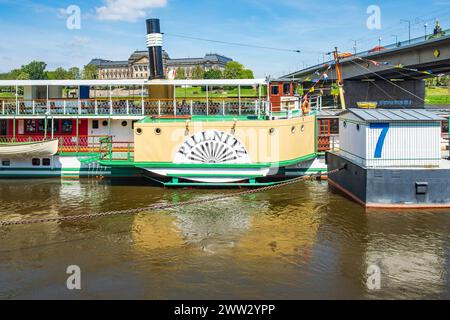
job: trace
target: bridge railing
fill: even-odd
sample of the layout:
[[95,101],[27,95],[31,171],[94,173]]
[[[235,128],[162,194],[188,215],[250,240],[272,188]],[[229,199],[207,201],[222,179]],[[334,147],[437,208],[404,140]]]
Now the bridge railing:
[[[429,34],[409,40],[401,41],[387,45],[382,45],[381,49],[377,49],[376,45],[374,45],[374,48],[363,51],[356,53],[356,57],[357,56],[366,56],[372,54],[383,52],[383,51],[393,49],[397,49],[411,45],[414,45],[431,41],[444,38],[450,38],[450,29],[448,29],[443,31],[444,35],[438,36],[434,36],[434,34]],[[309,71],[313,72],[318,69],[319,69],[325,65],[329,65],[334,63],[334,60],[329,60],[329,61],[308,67],[300,71],[301,72],[308,73]],[[286,76],[287,80],[293,74]],[[355,56],[355,55],[347,57],[350,59]]]

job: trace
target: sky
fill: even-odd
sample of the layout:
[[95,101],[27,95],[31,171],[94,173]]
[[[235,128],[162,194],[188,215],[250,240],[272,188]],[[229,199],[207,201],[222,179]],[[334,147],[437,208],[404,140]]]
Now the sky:
[[[6,72],[35,60],[46,61],[49,71],[59,67],[69,68],[74,66],[82,67],[94,58],[113,60],[126,60],[135,49],[145,50],[146,18],[160,18],[164,41],[164,48],[172,58],[201,57],[208,53],[222,54],[242,63],[253,70],[257,77],[278,77],[321,62],[328,58],[327,54],[337,46],[341,52],[352,52],[356,42],[357,51],[371,49],[379,43],[386,44],[394,43],[397,35],[399,40],[408,40],[408,23],[400,21],[410,19],[412,38],[425,35],[425,22],[429,31],[433,29],[436,18],[440,19],[443,29],[450,29],[450,0],[400,0],[390,1],[342,0],[338,1],[308,0],[104,0],[87,1],[67,0],[0,0],[0,53],[0,72]],[[179,37],[180,35],[199,38],[280,49],[275,50],[216,43]],[[80,8],[80,26],[74,18],[73,11],[67,9]]]

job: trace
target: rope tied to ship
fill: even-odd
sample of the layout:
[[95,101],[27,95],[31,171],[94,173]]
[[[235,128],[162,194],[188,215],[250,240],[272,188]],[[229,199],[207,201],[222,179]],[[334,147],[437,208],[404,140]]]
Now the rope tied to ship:
[[[55,222],[71,222],[80,220],[100,218],[116,216],[128,216],[140,214],[146,212],[164,210],[185,206],[193,205],[208,202],[212,202],[259,193],[281,188],[304,181],[311,176],[302,176],[274,185],[228,194],[218,196],[192,200],[178,203],[164,204],[158,204],[140,208],[123,210],[111,211],[100,213],[85,214],[60,217],[54,217],[37,219],[14,221],[0,221],[0,227],[41,224]],[[337,173],[345,169],[346,167],[345,167],[327,172],[328,175]]]

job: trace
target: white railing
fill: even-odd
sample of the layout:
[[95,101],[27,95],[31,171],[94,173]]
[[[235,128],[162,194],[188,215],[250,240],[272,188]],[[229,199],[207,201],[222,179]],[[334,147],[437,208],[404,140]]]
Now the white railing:
[[260,116],[270,114],[270,105],[266,100],[260,99],[208,99],[188,99],[166,100],[143,99],[139,98],[133,99],[113,99],[103,98],[101,99],[62,99],[40,100],[5,100],[1,101],[1,116],[59,116],[63,115],[70,116],[107,116],[111,115],[118,116],[194,116]]

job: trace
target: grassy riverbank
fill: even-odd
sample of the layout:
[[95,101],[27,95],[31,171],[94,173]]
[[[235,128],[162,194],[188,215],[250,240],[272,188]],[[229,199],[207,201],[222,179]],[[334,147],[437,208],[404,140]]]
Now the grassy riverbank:
[[450,105],[450,87],[428,87],[426,90],[426,104],[435,105]]

